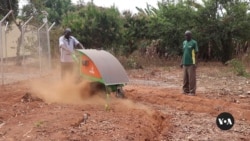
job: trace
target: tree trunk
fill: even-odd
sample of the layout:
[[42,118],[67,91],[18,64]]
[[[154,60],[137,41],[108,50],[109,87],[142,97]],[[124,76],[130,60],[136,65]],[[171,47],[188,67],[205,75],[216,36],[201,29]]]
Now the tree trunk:
[[246,54],[249,46],[249,44],[247,40],[244,45],[243,52],[245,54]]
[[222,63],[225,63],[231,59],[232,59],[233,50],[232,41],[232,36],[230,31],[229,33],[228,31],[227,36],[225,39],[221,39],[222,45]]

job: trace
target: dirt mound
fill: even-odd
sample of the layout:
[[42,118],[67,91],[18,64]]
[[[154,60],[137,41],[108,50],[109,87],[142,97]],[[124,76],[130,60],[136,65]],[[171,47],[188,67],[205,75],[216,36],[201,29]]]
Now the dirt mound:
[[21,98],[21,102],[28,102],[37,101],[41,101],[43,100],[37,97],[32,96],[32,94],[28,92]]

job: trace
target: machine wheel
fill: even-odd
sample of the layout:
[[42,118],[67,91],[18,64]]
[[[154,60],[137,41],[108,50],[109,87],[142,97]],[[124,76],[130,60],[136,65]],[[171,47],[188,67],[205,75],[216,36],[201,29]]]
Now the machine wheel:
[[122,87],[117,87],[116,93],[116,97],[119,98],[125,98],[125,95],[123,90]]

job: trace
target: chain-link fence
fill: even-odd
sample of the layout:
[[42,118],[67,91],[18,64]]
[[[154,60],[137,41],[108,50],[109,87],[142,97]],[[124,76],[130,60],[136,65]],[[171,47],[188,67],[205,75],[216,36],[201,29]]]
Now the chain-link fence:
[[50,43],[49,30],[53,27],[54,23],[50,28],[46,19],[43,23],[34,24],[30,24],[33,18],[34,17],[30,17],[23,25],[19,27],[14,24],[10,24],[3,19],[1,20],[0,27],[0,55],[1,59],[0,66],[1,67],[0,72],[0,84],[7,84],[41,76],[46,74],[50,71],[51,65]]

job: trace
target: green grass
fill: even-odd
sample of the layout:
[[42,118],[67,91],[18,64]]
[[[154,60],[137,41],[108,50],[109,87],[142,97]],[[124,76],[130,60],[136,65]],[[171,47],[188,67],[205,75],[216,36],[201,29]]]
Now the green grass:
[[242,61],[241,61],[237,59],[233,59],[229,61],[225,64],[227,64],[230,65],[234,73],[235,71],[236,75],[241,76],[248,78],[250,78],[250,75],[247,71],[246,73],[246,68]]

